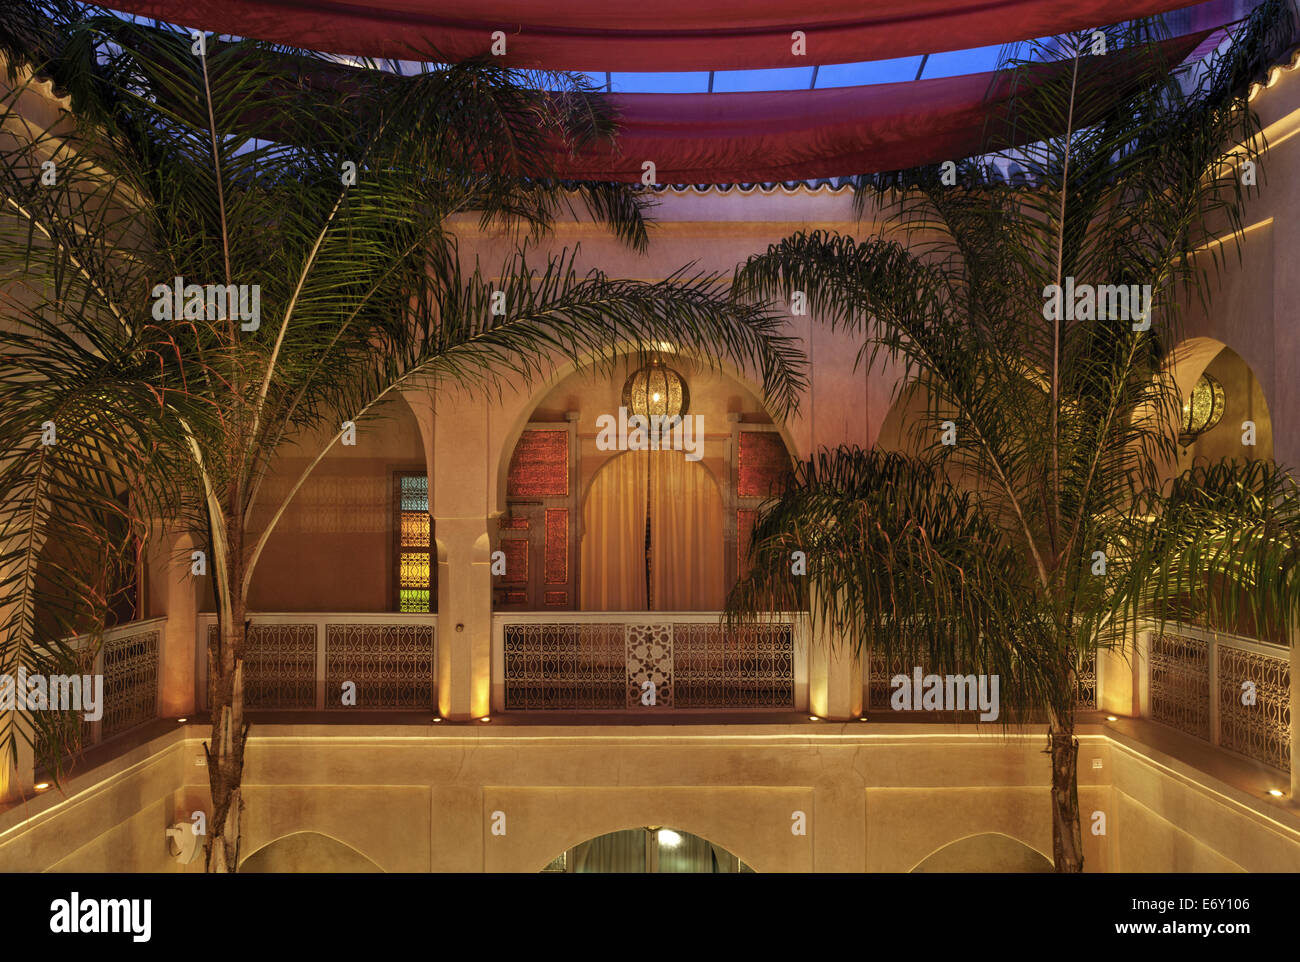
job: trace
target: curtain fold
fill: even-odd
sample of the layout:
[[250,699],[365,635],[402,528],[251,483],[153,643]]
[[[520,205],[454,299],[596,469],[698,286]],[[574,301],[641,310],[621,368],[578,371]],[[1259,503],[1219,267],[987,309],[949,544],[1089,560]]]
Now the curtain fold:
[[580,557],[580,609],[586,611],[642,611],[647,609],[643,560],[647,501],[645,452],[629,452],[614,458],[600,469],[594,478],[583,506]]
[[[504,35],[505,50],[495,53],[507,65],[569,70],[669,71],[796,67],[894,58],[993,45],[1078,30],[1190,7],[1176,23],[1218,27],[1231,19],[1242,5],[1231,0],[1194,4],[1184,0],[907,0],[820,0],[815,4],[791,4],[786,0],[663,0],[655,4],[610,3],[605,0],[573,0],[545,5],[532,0],[371,0],[365,4],[341,0],[113,0],[114,9],[228,35],[245,36],[334,53],[403,59],[440,59],[453,62],[493,53],[494,31]],[[803,47],[796,46],[794,31],[803,32]]]
[[582,510],[580,606],[585,611],[645,611],[645,535],[647,476],[649,472],[653,608],[658,611],[719,610],[726,595],[722,503],[716,483],[704,465],[687,460],[683,451],[631,451],[616,457],[601,468],[593,480]]
[[573,848],[573,873],[646,873],[646,831],[641,827],[611,833],[592,839]]
[[721,609],[725,595],[722,506],[717,486],[708,470],[700,463],[687,460],[683,452],[669,451],[636,452],[651,455],[651,541],[653,557],[652,582],[654,610],[663,611],[716,611]]

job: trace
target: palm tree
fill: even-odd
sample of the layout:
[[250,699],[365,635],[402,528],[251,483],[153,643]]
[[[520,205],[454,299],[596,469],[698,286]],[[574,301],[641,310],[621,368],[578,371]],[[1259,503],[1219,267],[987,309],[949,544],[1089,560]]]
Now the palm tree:
[[[863,339],[860,363],[884,352],[903,361],[902,393],[925,401],[907,425],[915,455],[846,449],[819,453],[796,469],[758,518],[751,541],[750,568],[728,601],[732,619],[783,609],[809,610],[825,631],[850,647],[933,667],[1000,674],[1004,717],[1045,721],[1049,738],[1054,858],[1057,871],[1080,871],[1083,861],[1077,792],[1076,677],[1080,660],[1129,641],[1137,618],[1197,615],[1218,626],[1252,613],[1262,627],[1300,622],[1300,489],[1276,466],[1240,461],[1198,466],[1169,483],[1180,400],[1170,370],[1180,298],[1206,297],[1218,260],[1199,253],[1218,229],[1239,238],[1246,196],[1237,161],[1259,161],[1259,126],[1243,94],[1277,39],[1293,34],[1287,5],[1264,3],[1208,69],[1169,71],[1151,22],[1106,29],[1107,61],[1099,67],[1090,33],[1033,45],[1040,57],[1008,61],[1013,98],[989,117],[990,155],[962,162],[946,178],[942,166],[859,179],[859,204],[878,197],[890,217],[876,238],[798,232],[751,259],[736,274],[739,296],[786,296],[799,289],[827,322]],[[1126,313],[1116,301],[1095,314],[1053,309],[1052,292],[1073,285],[1150,285],[1151,301]],[[1040,86],[1018,83],[1054,51],[1065,51],[1071,68]],[[993,166],[1010,158],[1025,170],[1028,183],[1010,183]],[[1134,82],[1116,86],[1097,73],[1122,63]],[[790,553],[806,552],[807,578],[791,577]]]
[[[615,131],[611,112],[581,76],[528,74],[485,61],[398,74],[393,64],[343,68],[330,58],[247,41],[227,44],[100,15],[62,24],[58,57],[43,67],[72,94],[77,127],[60,142],[50,130],[3,148],[0,264],[23,294],[8,299],[6,387],[0,405],[4,450],[23,453],[4,464],[3,599],[14,604],[2,666],[58,655],[70,618],[50,628],[37,616],[49,603],[35,555],[41,541],[104,542],[108,526],[89,516],[116,504],[134,522],[180,514],[199,534],[209,556],[219,629],[209,647],[208,870],[233,872],[239,864],[242,771],[248,734],[241,695],[248,592],[263,549],[290,500],[344,432],[404,388],[486,391],[539,376],[559,359],[611,365],[618,351],[651,354],[666,342],[760,372],[774,409],[789,410],[804,384],[803,357],[767,307],[733,304],[720,278],[684,270],[661,283],[633,282],[576,270],[576,250],[532,260],[531,244],[575,198],[630,245],[645,248],[644,195],[614,184],[561,185],[549,159]],[[446,220],[464,210],[512,229],[516,249],[496,272],[464,267]],[[261,526],[252,518],[272,457],[284,444],[323,437],[308,466]],[[193,284],[238,288],[244,313],[212,309],[174,286]],[[59,574],[83,616],[97,607],[84,566],[70,563]],[[48,453],[37,449],[32,425],[57,422],[61,442]],[[59,151],[61,175],[56,186],[39,183],[44,149]],[[137,497],[124,509],[115,495],[127,485]]]

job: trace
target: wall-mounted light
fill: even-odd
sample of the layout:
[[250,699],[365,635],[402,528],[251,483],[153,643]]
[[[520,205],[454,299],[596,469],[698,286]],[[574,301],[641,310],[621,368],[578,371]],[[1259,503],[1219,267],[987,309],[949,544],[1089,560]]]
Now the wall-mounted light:
[[194,861],[202,850],[199,840],[199,836],[194,823],[182,821],[174,824],[165,831],[170,856],[181,864],[188,864]]
[[1283,797],[1285,793],[1282,790],[1275,788],[1267,790],[1269,795],[1275,797]]
[[1220,382],[1211,375],[1202,374],[1183,404],[1179,438],[1179,444],[1185,449],[1195,442],[1198,438],[1218,424],[1223,415],[1226,404],[1225,392]]

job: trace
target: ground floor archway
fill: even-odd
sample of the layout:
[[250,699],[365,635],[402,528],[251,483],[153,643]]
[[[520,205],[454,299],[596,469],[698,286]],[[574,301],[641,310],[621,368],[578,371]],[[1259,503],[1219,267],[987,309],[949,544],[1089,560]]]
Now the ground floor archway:
[[543,872],[630,874],[690,874],[753,873],[754,869],[727,850],[705,839],[685,831],[659,826],[650,826],[619,830],[590,839],[563,852],[544,867]]

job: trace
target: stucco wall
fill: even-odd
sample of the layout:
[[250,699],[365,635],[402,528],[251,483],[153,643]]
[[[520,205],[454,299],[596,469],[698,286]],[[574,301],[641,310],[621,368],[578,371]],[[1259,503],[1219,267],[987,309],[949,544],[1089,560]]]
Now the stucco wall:
[[[977,735],[959,726],[853,723],[842,725],[513,727],[406,725],[358,726],[262,725],[255,730],[247,756],[243,850],[246,856],[299,833],[314,832],[345,845],[298,846],[274,866],[325,871],[369,862],[385,871],[538,871],[560,852],[587,839],[628,826],[662,825],[697,834],[730,850],[758,871],[910,871],[950,843],[995,832],[1051,858],[1046,762],[1040,733]],[[1088,728],[1081,736],[1080,791],[1088,871],[1300,871],[1300,816],[1291,808],[1256,799],[1130,739]],[[179,871],[165,851],[164,828],[203,803],[206,789],[198,729],[178,730],[69,783],[67,800],[40,795],[28,807],[0,811],[0,870]],[[1094,811],[1106,815],[1106,835],[1091,834]],[[792,814],[803,812],[808,834],[792,834]],[[501,812],[506,833],[492,832]]]

